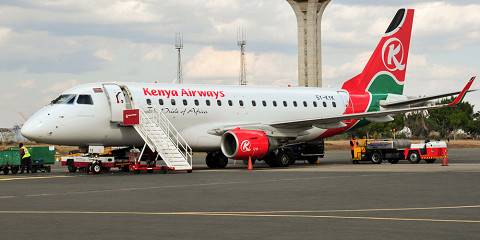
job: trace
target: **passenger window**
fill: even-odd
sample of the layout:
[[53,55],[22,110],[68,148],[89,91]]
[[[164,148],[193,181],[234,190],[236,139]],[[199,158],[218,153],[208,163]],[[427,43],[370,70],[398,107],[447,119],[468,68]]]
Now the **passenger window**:
[[262,104],[265,108],[267,105],[267,104],[265,100],[263,102],[262,100]]
[[239,100],[239,105],[243,107],[244,105],[243,100]]
[[159,103],[160,105],[164,105],[164,103],[163,99],[159,99]]
[[186,106],[187,106],[188,103],[186,99],[183,100],[183,105]]
[[317,107],[318,106],[316,101],[314,101],[313,104],[314,107]]
[[228,104],[229,106],[233,106],[233,104],[232,100],[228,100]]
[[277,107],[277,103],[278,102],[274,101],[272,103],[274,107]]
[[256,106],[256,102],[254,101],[252,101],[252,106],[255,107]]
[[323,102],[323,107],[327,107],[327,106],[326,102]]
[[147,105],[151,105],[152,104],[151,99],[146,99],[146,101]]
[[210,100],[206,100],[206,105],[209,106],[211,105]]
[[217,105],[219,106],[223,105],[222,104],[221,100],[217,100]]
[[298,102],[294,101],[293,102],[294,107],[297,107],[297,103]]
[[77,100],[77,104],[89,105],[93,105],[93,101],[91,95],[79,95]]
[[308,106],[306,101],[303,101],[304,108],[305,107],[307,107]]
[[336,107],[336,102],[332,102],[332,106],[335,107]]
[[283,101],[283,104],[286,108],[287,106],[287,102],[285,101]]
[[175,99],[171,99],[171,105],[176,105],[176,103]]
[[195,105],[198,106],[199,106],[199,100],[195,99],[194,102]]

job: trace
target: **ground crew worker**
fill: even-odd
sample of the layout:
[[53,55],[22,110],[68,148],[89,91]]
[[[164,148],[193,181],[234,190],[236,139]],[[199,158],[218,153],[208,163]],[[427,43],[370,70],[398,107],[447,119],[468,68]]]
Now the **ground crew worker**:
[[31,156],[27,148],[28,147],[25,147],[23,143],[20,143],[19,145],[20,151],[21,165],[21,169],[20,173],[23,174],[26,167],[26,172],[30,174],[32,162],[31,160]]
[[354,154],[355,148],[356,148],[358,143],[355,138],[356,137],[352,135],[351,140],[350,138],[351,154],[352,159],[354,158]]

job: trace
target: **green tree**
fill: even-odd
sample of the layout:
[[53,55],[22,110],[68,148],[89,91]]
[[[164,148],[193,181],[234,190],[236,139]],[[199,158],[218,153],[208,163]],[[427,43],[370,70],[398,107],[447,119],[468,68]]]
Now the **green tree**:
[[[473,105],[467,102],[463,102],[454,107],[448,107],[436,109],[428,110],[428,117],[427,124],[430,128],[432,130],[440,132],[442,137],[447,137],[453,131],[460,129],[462,129],[468,132],[473,120],[474,111],[473,110]],[[448,103],[452,101],[451,99],[445,99],[440,102],[440,104],[444,104]]]
[[[474,113],[474,106],[467,102],[463,102],[454,107],[448,107],[433,109],[426,111],[413,112],[405,114],[399,114],[394,116],[394,121],[386,123],[371,123],[363,127],[353,130],[352,134],[359,136],[367,136],[374,138],[389,138],[393,136],[392,129],[401,130],[406,126],[411,130],[414,138],[426,138],[432,130],[440,133],[441,137],[446,138],[453,131],[461,129],[472,135],[480,136],[480,112]],[[454,99],[445,99],[436,104],[445,104],[449,103]]]
[[479,138],[480,136],[480,111],[473,115],[473,119],[469,125],[466,130],[467,130],[469,134],[470,134],[475,138]]

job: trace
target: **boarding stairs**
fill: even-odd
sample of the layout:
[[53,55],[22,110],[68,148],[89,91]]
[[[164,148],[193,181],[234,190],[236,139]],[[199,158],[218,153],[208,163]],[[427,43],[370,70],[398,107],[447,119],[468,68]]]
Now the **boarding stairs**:
[[181,170],[192,171],[192,149],[185,140],[168,119],[161,111],[154,108],[150,108],[145,110],[140,109],[140,124],[134,126],[134,127],[150,149],[158,154],[169,169],[174,170]]

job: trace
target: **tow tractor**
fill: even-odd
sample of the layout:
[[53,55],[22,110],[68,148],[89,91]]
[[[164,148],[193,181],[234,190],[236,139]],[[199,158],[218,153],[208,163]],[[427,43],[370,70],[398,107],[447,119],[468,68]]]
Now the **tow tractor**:
[[409,140],[403,139],[384,139],[380,140],[374,139],[359,139],[357,142],[357,147],[354,148],[354,158],[353,156],[352,161],[355,165],[361,161],[371,161],[372,163],[379,164],[386,160],[392,164],[396,164],[401,160],[407,160],[411,163],[418,164],[421,160],[425,160],[428,163],[433,163],[438,159],[444,159],[448,158],[448,153],[446,141],[434,141],[426,140],[421,143],[413,143]]

